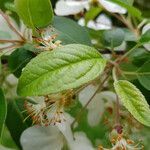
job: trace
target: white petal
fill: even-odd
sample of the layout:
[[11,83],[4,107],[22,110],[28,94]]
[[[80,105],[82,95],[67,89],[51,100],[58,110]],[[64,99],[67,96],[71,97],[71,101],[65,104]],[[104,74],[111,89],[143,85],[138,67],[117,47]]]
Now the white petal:
[[93,127],[99,124],[100,121],[102,117],[104,109],[104,107],[103,109],[104,105],[100,105],[99,110],[100,108],[101,112],[100,111],[90,110],[89,109],[88,116],[87,120],[88,118],[88,124],[92,127]]
[[60,123],[56,123],[56,125],[62,133],[66,139],[68,143],[72,142],[73,140],[73,136],[71,128],[71,124],[73,121],[75,119],[68,114],[66,113],[64,114],[65,116],[66,121]]
[[85,26],[85,19],[84,18],[80,18],[78,21],[78,24],[81,26]]
[[56,5],[55,10],[54,10],[56,14],[56,15],[63,16],[71,15],[76,14],[80,12],[86,7],[87,3],[88,2],[73,1],[67,1],[61,0],[57,2]]
[[146,33],[150,28],[150,23],[149,23],[143,27],[142,34]]
[[[106,15],[102,14],[100,15],[99,15],[97,19],[95,20],[97,21],[90,20],[87,25],[87,27],[95,30],[107,30],[112,28],[112,22],[111,21]],[[85,26],[85,19],[83,18],[81,18],[78,20],[78,24],[82,26]]]
[[[142,34],[146,33],[146,30],[147,32],[150,28],[150,23],[148,24],[143,27]],[[144,44],[144,46],[149,52],[150,50],[150,44]]]
[[114,13],[124,14],[128,11],[126,9],[114,3],[107,0],[99,0],[99,3],[108,11]]
[[95,126],[99,124],[97,123],[99,123],[104,111],[104,102],[102,98],[103,98],[101,94],[99,93],[95,95],[95,96],[89,105],[88,108],[89,112],[88,110],[88,122],[90,126]]
[[115,101],[116,99],[116,94],[114,92],[110,91],[103,91],[105,92],[101,92],[101,96],[103,100],[111,101]]
[[104,110],[105,106],[104,104],[104,100],[111,101],[115,100],[116,99],[116,95],[112,92],[108,91],[103,91],[105,92],[97,93],[91,102],[88,106],[89,107],[87,107],[89,111],[88,112],[88,122],[90,126],[94,126],[98,125],[98,124],[100,121],[102,117]]
[[115,51],[122,51],[126,50],[127,44],[124,40],[123,42],[120,46],[116,47],[115,46]]
[[[96,22],[92,20],[91,20],[87,23],[87,27],[90,28],[94,30],[98,30],[96,24]],[[80,20],[79,18],[78,24],[82,26],[85,26],[85,20],[86,19],[82,18]]]
[[34,150],[32,149],[39,150],[61,150],[63,146],[63,140],[64,140],[62,135],[58,129],[54,126],[44,127],[38,126],[34,126],[25,130],[21,136],[21,144],[23,148],[23,150]]
[[91,143],[85,134],[86,133],[80,132],[76,132],[74,135],[75,139],[71,144],[70,142],[69,148],[70,146],[70,150],[94,150],[94,149]]
[[83,107],[94,93],[96,90],[97,88],[98,87],[93,85],[89,85],[83,89],[79,94],[79,100],[81,103]]
[[18,80],[13,74],[9,74],[6,78],[6,82],[7,82],[12,86],[13,86],[17,85],[18,81]]
[[91,20],[87,23],[87,27],[92,29],[97,30],[96,23],[92,20]]
[[112,28],[112,22],[109,17],[108,18],[105,14],[101,14],[101,16],[100,14],[96,20],[97,29],[100,30],[107,30]]
[[[11,74],[7,76],[3,85],[3,89],[4,88],[6,93],[5,94],[6,98],[11,99],[9,98],[16,97],[17,97],[17,92],[16,94],[17,88],[18,79],[12,74]],[[10,85],[12,86],[9,86]]]
[[111,59],[112,55],[110,54],[104,54],[103,57],[108,60]]
[[94,39],[91,40],[92,44],[98,44],[98,40]]
[[72,118],[69,114],[65,113],[65,115],[66,121],[62,123],[64,124],[57,124],[57,126],[59,129],[63,134],[66,139],[67,143],[68,146],[70,150],[94,150],[91,143],[86,136],[85,133],[81,132],[78,132],[74,133],[74,137],[72,132],[71,129],[71,123],[73,122],[74,118]]
[[112,22],[111,21],[106,15],[102,14],[100,15],[99,15],[97,19],[95,20],[97,21],[90,20],[87,25],[87,27],[88,27],[95,30],[107,30],[112,28]]

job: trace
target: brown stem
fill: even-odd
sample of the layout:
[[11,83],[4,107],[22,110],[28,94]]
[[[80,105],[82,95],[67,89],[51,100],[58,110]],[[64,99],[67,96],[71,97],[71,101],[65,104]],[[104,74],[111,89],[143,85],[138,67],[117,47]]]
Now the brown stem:
[[15,48],[13,49],[20,47],[20,45],[13,44],[11,45],[10,45],[6,47],[0,48],[0,51],[7,49],[11,49]]
[[[102,49],[104,50],[98,49],[98,51],[102,54],[112,54],[112,51],[108,49]],[[121,50],[119,51],[115,51],[115,54],[118,55],[124,55],[125,53],[126,52]]]
[[0,39],[0,43],[23,43],[23,41],[17,40],[12,40]]
[[116,124],[119,125],[120,125],[120,111],[119,113],[120,108],[119,99],[118,95],[116,95]]
[[120,109],[119,98],[117,94],[116,97],[116,118],[115,122],[116,120],[114,128],[114,130],[115,128],[118,134],[122,134],[123,130],[123,128],[120,123]]

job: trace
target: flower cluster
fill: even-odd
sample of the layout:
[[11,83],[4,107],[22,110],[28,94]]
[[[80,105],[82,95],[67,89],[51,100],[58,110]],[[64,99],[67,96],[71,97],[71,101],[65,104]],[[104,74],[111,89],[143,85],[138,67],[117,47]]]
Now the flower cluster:
[[56,48],[61,45],[61,41],[57,40],[56,39],[58,35],[57,31],[53,27],[49,26],[51,27],[48,27],[44,29],[37,31],[41,34],[41,38],[37,37],[34,37],[34,38],[37,43],[40,43],[40,45],[38,44],[37,49],[44,50],[44,51],[47,50],[52,50]]
[[123,136],[122,134],[119,134],[116,139],[112,139],[111,142],[113,147],[109,149],[105,148],[104,149],[101,145],[98,150],[142,150],[145,148],[143,146],[139,146],[140,144],[141,143],[135,144],[135,142],[133,141],[128,139],[126,140]]
[[65,121],[64,114],[63,116],[64,110],[65,108],[70,106],[72,103],[73,97],[73,92],[74,91],[70,90],[69,91],[65,93],[61,93],[53,95],[49,95],[41,98],[42,99],[38,102],[40,103],[32,103],[28,101],[25,102],[25,107],[29,115],[26,119],[29,117],[31,117],[33,121],[33,124],[38,124],[43,126],[47,126],[51,124],[61,123],[61,122]]

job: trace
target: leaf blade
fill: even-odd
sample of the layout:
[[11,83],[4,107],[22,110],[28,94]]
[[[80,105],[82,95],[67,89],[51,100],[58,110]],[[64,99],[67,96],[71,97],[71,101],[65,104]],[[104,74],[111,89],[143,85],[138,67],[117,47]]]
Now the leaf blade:
[[136,88],[133,84],[125,80],[118,80],[120,81],[115,81],[114,86],[117,93],[119,97],[123,103],[123,104],[134,117],[136,119],[143,124],[147,126],[150,126],[150,111],[149,106],[143,95],[140,91],[140,90]]
[[20,79],[19,80],[18,93],[21,95],[43,95],[47,94],[56,93],[65,90],[78,87],[94,79],[104,70],[105,64],[106,62],[98,52],[94,49],[88,46],[86,46],[78,44],[70,44],[56,49],[51,52],[45,52],[40,54],[27,65],[22,74]]
[[62,41],[62,42],[64,45],[67,44],[77,43],[82,44],[89,45],[90,47],[91,43],[90,37],[87,31],[84,27],[82,27],[79,25],[74,21],[68,18],[55,16],[52,23],[54,27],[54,28],[58,30],[58,40]]
[[150,90],[150,71],[149,64],[150,66],[150,61],[149,60],[147,61],[139,68],[138,73],[140,74],[137,75],[138,79],[142,86],[148,90]]
[[123,42],[125,37],[125,34],[123,30],[119,28],[115,28],[117,29],[112,29],[104,31],[103,36],[104,36],[103,43],[105,46],[112,48],[120,46]]
[[53,12],[50,0],[43,0],[41,4],[41,0],[15,0],[15,7],[17,12],[20,17],[28,27],[33,28],[39,27],[40,28],[48,26],[51,22],[53,17]]

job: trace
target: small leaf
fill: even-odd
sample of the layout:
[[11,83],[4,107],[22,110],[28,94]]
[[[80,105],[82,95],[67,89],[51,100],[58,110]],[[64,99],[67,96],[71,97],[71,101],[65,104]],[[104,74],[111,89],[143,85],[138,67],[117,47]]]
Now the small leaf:
[[16,10],[18,14],[23,21],[28,27],[33,28],[42,28],[47,26],[51,23],[53,16],[53,12],[50,0],[19,0],[15,0],[15,4]]
[[23,96],[36,95],[45,95],[53,93],[61,92],[61,91],[73,88],[76,88],[94,79],[99,76],[99,75],[104,69],[106,61],[102,58],[102,57],[95,49],[88,46],[86,46],[78,44],[72,44],[64,46],[56,48],[56,49],[50,52],[44,52],[39,55],[35,58],[31,60],[29,64],[25,67],[19,80],[18,91],[19,94]]
[[70,44],[74,43],[81,44],[85,44],[90,46],[91,44],[91,42],[90,37],[88,33],[84,27],[82,27],[72,20],[64,17],[60,17],[56,16],[57,17],[54,17],[53,23],[54,29],[55,27],[58,31],[58,40],[62,41],[63,44]]
[[104,45],[106,45],[108,47],[113,48],[121,45],[125,37],[124,31],[123,30],[118,28],[119,29],[113,29],[104,31],[103,36],[104,39],[103,40]]
[[6,101],[2,90],[0,87],[0,139],[1,139],[3,132],[5,122],[7,113],[7,106]]
[[148,104],[145,98],[142,94],[139,89],[138,89],[131,83],[125,80],[119,80],[121,81],[116,81],[114,84],[115,89],[120,99],[123,103],[123,104],[134,117],[136,119],[141,123],[145,125],[150,127],[150,109]]
[[148,90],[150,90],[150,60],[148,61],[142,66],[141,67],[138,71],[137,74],[139,82],[143,85],[143,87],[147,89]]

